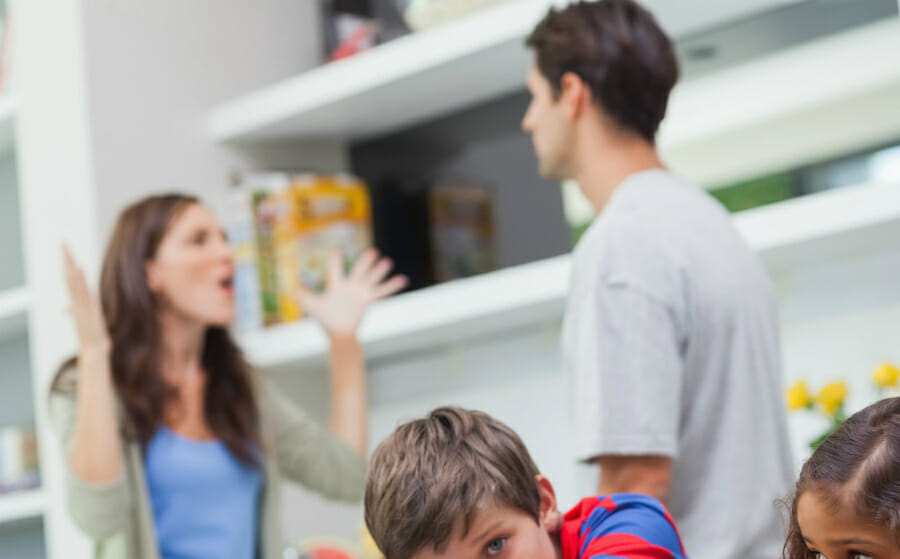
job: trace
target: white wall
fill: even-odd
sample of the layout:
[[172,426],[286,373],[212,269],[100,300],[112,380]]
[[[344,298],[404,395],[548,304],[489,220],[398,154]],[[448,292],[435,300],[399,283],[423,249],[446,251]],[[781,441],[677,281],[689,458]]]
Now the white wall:
[[152,191],[181,190],[197,194],[220,210],[232,173],[253,168],[312,166],[334,171],[344,166],[343,149],[339,144],[285,145],[242,152],[211,143],[206,128],[206,112],[215,104],[292,75],[319,63],[319,32],[317,2],[289,0],[267,0],[260,2],[209,0],[167,0],[148,2],[141,0],[85,0],[84,12],[88,90],[102,238],[106,237],[114,219],[123,206]]

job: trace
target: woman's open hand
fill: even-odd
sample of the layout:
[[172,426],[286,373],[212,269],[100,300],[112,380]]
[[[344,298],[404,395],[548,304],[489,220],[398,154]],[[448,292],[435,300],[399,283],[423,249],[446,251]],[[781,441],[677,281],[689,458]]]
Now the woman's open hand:
[[108,351],[110,347],[110,342],[99,300],[89,288],[83,271],[75,262],[67,247],[63,247],[63,256],[66,282],[70,300],[70,311],[74,320],[80,347],[82,353],[89,351]]
[[380,257],[376,250],[370,248],[358,260],[347,275],[344,274],[340,252],[334,251],[329,258],[326,288],[321,294],[302,287],[298,292],[298,299],[308,313],[319,321],[330,336],[354,335],[367,309],[372,303],[402,290],[407,284],[407,277],[399,275],[388,278],[393,265],[390,259]]

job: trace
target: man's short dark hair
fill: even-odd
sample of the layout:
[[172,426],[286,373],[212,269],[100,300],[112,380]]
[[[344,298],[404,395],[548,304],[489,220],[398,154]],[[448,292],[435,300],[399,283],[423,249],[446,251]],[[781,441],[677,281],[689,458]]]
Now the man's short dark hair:
[[536,67],[550,83],[556,96],[560,93],[562,76],[570,72],[576,74],[589,86],[595,103],[623,129],[636,133],[652,144],[660,123],[665,115],[669,95],[679,76],[678,63],[672,43],[649,12],[632,0],[579,1],[562,9],[551,9],[526,40],[527,45],[535,50]]

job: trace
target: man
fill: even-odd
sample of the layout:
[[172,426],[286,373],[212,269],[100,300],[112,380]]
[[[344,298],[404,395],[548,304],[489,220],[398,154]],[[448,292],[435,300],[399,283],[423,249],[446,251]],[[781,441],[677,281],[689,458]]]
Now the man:
[[733,227],[728,214],[710,196],[667,170],[655,150],[655,135],[666,110],[669,94],[679,75],[673,46],[650,13],[631,0],[603,0],[577,3],[549,13],[526,41],[536,54],[526,82],[533,98],[521,125],[532,137],[542,176],[554,180],[574,179],[599,214],[574,251],[572,284],[564,324],[563,349],[573,380],[573,410],[577,458],[600,464],[599,494],[644,493],[664,501],[681,529],[687,551],[695,559],[770,558],[779,556],[784,539],[774,502],[788,494],[793,475],[781,391],[779,335],[773,289],[762,266]]

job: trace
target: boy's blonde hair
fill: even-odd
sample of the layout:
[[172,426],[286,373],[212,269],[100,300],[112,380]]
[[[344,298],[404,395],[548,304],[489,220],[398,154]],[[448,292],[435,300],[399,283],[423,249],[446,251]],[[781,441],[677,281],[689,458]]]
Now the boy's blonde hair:
[[403,424],[375,450],[370,465],[365,494],[365,520],[372,537],[387,559],[408,559],[427,546],[441,554],[455,530],[461,529],[464,538],[476,513],[486,506],[503,506],[521,510],[539,522],[540,499],[535,478],[539,472],[521,439],[508,426],[484,413],[452,407],[443,407],[432,411],[427,417]]

